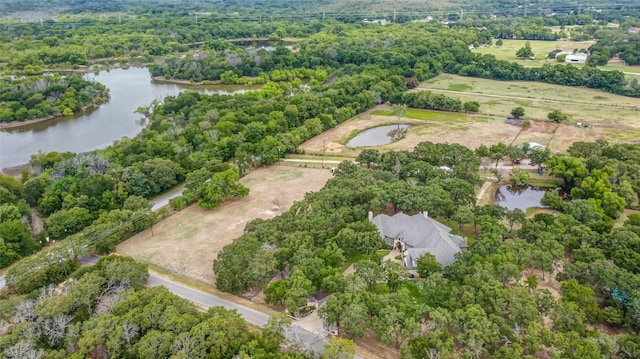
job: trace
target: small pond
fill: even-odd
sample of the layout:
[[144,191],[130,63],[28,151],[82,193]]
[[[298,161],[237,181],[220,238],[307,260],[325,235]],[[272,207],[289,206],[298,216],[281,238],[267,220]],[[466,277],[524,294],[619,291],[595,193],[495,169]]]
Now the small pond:
[[[526,185],[503,185],[498,188],[494,196],[494,203],[511,210],[518,208],[524,211],[531,207],[545,207],[540,203],[545,193],[549,191],[558,191],[561,189],[555,188],[551,188]],[[560,196],[565,196],[562,192]]]
[[405,130],[411,126],[408,124],[401,124],[397,125],[393,125],[381,126],[365,130],[356,135],[356,136],[347,142],[346,147],[353,148],[368,146],[375,146],[386,145],[400,138]]

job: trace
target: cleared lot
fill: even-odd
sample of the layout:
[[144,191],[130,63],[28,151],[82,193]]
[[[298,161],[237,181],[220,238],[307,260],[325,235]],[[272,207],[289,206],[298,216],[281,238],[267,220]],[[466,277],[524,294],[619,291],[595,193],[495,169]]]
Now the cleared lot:
[[305,193],[320,190],[332,176],[329,169],[297,168],[277,165],[252,171],[240,181],[251,190],[247,197],[225,204],[214,210],[205,210],[194,204],[153,226],[153,234],[148,230],[138,234],[117,247],[117,252],[147,262],[160,266],[174,273],[186,276],[210,284],[214,283],[215,278],[212,268],[213,261],[224,246],[242,234],[246,223],[256,218],[271,218],[287,210],[296,201],[303,199]]

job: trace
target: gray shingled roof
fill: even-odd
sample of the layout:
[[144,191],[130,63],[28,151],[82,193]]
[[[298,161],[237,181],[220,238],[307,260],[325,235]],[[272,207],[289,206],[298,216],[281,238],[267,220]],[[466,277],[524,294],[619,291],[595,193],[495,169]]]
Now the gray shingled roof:
[[391,216],[383,214],[377,216],[372,219],[372,223],[377,227],[379,232],[383,238],[397,238],[406,243],[408,247],[405,260],[407,268],[414,269],[412,261],[420,257],[428,252],[434,255],[437,261],[445,267],[451,264],[455,261],[454,255],[459,252],[462,248],[466,248],[466,243],[461,237],[450,234],[451,228],[437,221],[422,214],[418,214],[410,216],[401,212]]

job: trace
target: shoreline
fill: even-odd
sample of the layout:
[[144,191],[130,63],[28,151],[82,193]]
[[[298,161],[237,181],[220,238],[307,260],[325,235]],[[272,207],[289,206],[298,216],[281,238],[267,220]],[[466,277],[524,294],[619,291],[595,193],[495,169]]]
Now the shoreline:
[[171,84],[176,84],[194,86],[220,85],[225,85],[219,80],[214,81],[210,80],[206,80],[198,82],[191,82],[190,80],[172,79],[174,78],[169,79],[162,76],[153,76],[150,78],[154,81]]
[[28,167],[29,163],[19,165],[2,168],[0,168],[0,174],[13,177],[19,179],[21,178],[23,169]]
[[[16,128],[30,125],[44,122],[63,117],[67,117],[63,115],[51,115],[46,117],[21,121],[0,122],[0,129]],[[75,116],[79,112],[85,111],[91,108],[97,108],[102,104],[107,102],[108,100],[104,102],[94,102],[84,106],[76,110],[72,116]]]

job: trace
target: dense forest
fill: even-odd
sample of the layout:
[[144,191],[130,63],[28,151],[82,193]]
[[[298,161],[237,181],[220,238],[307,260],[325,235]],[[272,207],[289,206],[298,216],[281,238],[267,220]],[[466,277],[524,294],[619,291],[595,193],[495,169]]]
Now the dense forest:
[[[248,224],[243,235],[227,246],[214,263],[218,289],[240,294],[258,283],[265,285],[266,301],[296,314],[306,302],[306,297],[319,291],[335,293],[320,310],[326,317],[327,325],[337,325],[341,334],[350,338],[359,338],[372,331],[382,342],[403,349],[404,358],[452,357],[532,358],[547,355],[560,358],[635,358],[640,348],[640,290],[640,218],[635,216],[619,228],[613,228],[612,218],[620,215],[622,209],[637,201],[640,190],[640,149],[634,145],[611,145],[600,143],[575,143],[570,149],[571,157],[552,156],[545,163],[552,173],[563,178],[565,188],[571,191],[572,200],[564,200],[553,191],[545,198],[559,214],[541,213],[527,219],[521,210],[508,211],[496,205],[476,206],[474,191],[480,157],[462,146],[421,143],[412,151],[378,153],[375,149],[365,156],[378,165],[378,169],[364,169],[348,162],[340,164],[333,179],[319,192],[310,194],[284,214],[272,220],[256,220]],[[455,263],[440,271],[440,264],[429,258],[418,262],[419,280],[409,280],[407,269],[393,260],[382,261],[378,250],[386,248],[375,226],[367,220],[367,211],[388,213],[428,211],[429,215],[469,230],[469,251],[460,253]],[[561,283],[559,297],[553,297],[547,289],[539,287],[536,276],[522,277],[525,268],[536,268],[545,277],[553,273]],[[355,273],[343,277],[344,265],[356,252],[366,256],[354,263]],[[612,336],[597,329],[607,327],[625,328],[635,333]],[[484,155],[509,153],[507,146],[496,146]],[[268,283],[272,276],[282,272],[289,273],[285,278]]]
[[281,47],[270,53],[236,48],[213,49],[207,53],[193,56],[171,58],[151,67],[152,75],[194,80],[219,80],[221,74],[230,71],[239,76],[254,76],[276,69],[289,70],[301,67],[314,68],[320,66],[350,71],[356,66],[365,67],[378,66],[408,78],[413,77],[423,81],[441,72],[508,81],[536,81],[562,85],[587,87],[629,96],[640,96],[640,88],[632,81],[628,81],[621,71],[605,71],[592,67],[578,67],[561,64],[546,64],[541,67],[526,67],[519,64],[497,59],[492,55],[473,53],[468,49],[468,44],[492,44],[492,33],[462,28],[447,29],[440,25],[419,24],[413,23],[402,26],[387,26],[384,31],[374,27],[339,25],[322,31],[298,43],[299,51],[293,52]]
[[283,341],[283,331],[290,321],[286,318],[274,317],[263,332],[253,331],[238,313],[217,306],[203,313],[192,304],[161,287],[149,288],[144,287],[148,276],[147,268],[127,257],[112,256],[103,258],[93,266],[80,269],[61,287],[45,286],[33,295],[16,296],[0,300],[0,323],[14,323],[11,332],[0,337],[0,350],[6,358],[110,358],[118,357],[137,358],[229,358],[233,357],[266,359],[275,358],[303,359],[307,357],[292,350],[280,350]]
[[71,115],[76,111],[90,104],[99,104],[108,100],[109,92],[105,86],[97,82],[87,81],[76,75],[61,76],[57,75],[49,76],[36,76],[21,78],[0,77],[0,122],[20,121],[24,120],[45,118],[50,116]]

